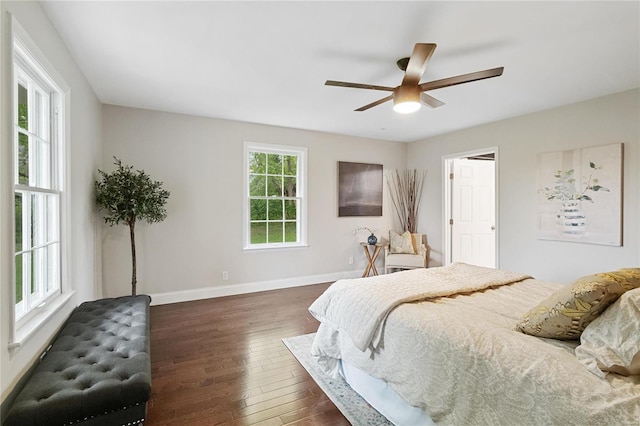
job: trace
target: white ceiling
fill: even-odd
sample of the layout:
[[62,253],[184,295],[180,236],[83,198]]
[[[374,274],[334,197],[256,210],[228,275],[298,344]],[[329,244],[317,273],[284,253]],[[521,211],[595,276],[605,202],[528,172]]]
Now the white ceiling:
[[[93,1],[75,2],[46,1],[42,4],[102,103],[397,141],[413,141],[463,128],[640,87],[640,2],[435,2],[365,1],[283,2],[151,1],[135,2]],[[410,116],[393,112],[391,101],[361,113],[352,110],[386,96],[387,92],[323,86],[326,79],[391,86],[399,85],[403,76],[394,63],[401,57],[409,56],[416,41],[438,45],[421,82],[502,66],[506,67],[503,76],[428,92],[446,104],[438,109],[423,108]]]

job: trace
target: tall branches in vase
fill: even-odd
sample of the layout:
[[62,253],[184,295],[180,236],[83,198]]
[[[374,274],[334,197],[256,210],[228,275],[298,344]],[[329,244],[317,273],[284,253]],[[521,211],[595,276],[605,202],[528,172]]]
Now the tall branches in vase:
[[427,171],[419,171],[415,169],[401,170],[387,174],[387,182],[390,192],[390,197],[393,205],[397,213],[403,231],[408,231],[412,233],[417,233],[417,226],[418,212],[421,200],[423,184],[426,177]]

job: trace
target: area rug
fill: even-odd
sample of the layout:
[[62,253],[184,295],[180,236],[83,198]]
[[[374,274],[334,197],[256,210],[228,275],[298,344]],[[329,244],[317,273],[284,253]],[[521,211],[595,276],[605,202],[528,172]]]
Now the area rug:
[[347,384],[343,378],[334,379],[324,374],[317,366],[310,353],[312,343],[315,333],[304,335],[288,338],[284,338],[283,342],[314,380],[350,423],[355,426],[386,426],[393,425],[388,420],[372,407],[358,394]]

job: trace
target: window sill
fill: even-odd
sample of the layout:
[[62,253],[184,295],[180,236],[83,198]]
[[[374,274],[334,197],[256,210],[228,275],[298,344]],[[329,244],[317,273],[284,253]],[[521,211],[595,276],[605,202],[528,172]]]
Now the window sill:
[[294,249],[305,248],[309,247],[309,244],[303,243],[295,243],[297,244],[276,245],[272,245],[248,246],[243,248],[243,250],[248,251],[269,251],[287,249]]
[[14,333],[13,340],[9,343],[8,347],[11,353],[13,353],[26,343],[29,339],[41,329],[43,325],[50,321],[51,318],[65,306],[75,293],[75,291],[62,294],[42,308],[37,314],[19,327]]

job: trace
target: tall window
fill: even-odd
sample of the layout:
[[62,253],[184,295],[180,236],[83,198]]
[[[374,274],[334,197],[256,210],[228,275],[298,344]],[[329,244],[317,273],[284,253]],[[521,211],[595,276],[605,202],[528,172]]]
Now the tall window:
[[245,143],[246,169],[246,184],[245,188],[247,217],[245,235],[247,248],[264,248],[298,246],[306,245],[306,148],[289,147],[250,143]]
[[19,323],[26,320],[41,306],[61,292],[61,235],[62,143],[60,136],[62,94],[51,78],[16,38],[14,45],[14,139],[13,143],[15,232],[15,320]]

